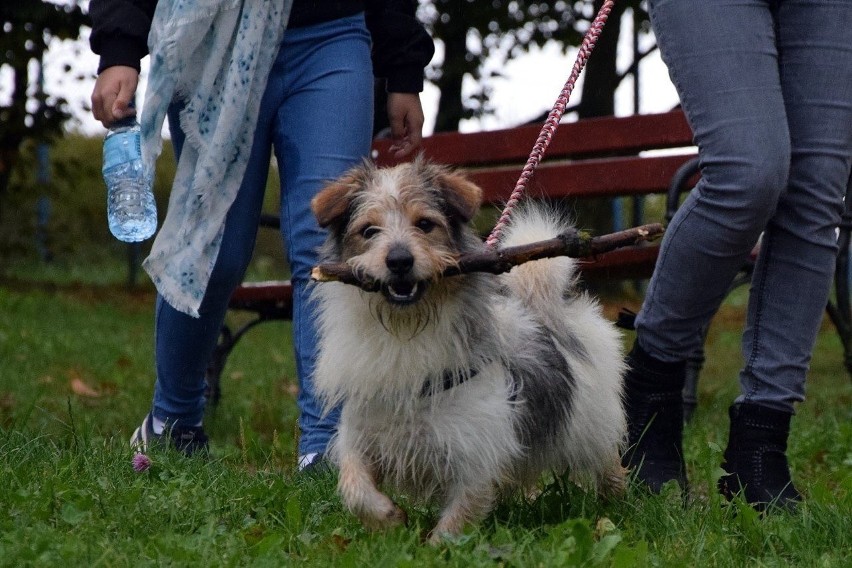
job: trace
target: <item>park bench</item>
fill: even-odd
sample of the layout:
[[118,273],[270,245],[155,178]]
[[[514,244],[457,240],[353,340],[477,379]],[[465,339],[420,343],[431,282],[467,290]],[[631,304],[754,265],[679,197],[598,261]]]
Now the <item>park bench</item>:
[[[681,110],[666,113],[588,119],[561,124],[527,188],[527,198],[571,199],[638,197],[658,194],[666,197],[665,216],[670,219],[677,207],[681,193],[693,187],[698,175],[696,152],[692,142],[692,133]],[[460,168],[483,189],[483,203],[501,206],[511,193],[541,129],[540,124],[493,131],[470,133],[440,133],[423,139],[422,153],[432,161]],[[220,376],[232,349],[248,330],[264,321],[288,319],[292,316],[292,291],[288,281],[245,282],[235,290],[230,302],[229,309],[252,313],[252,319],[235,330],[225,325],[208,371],[210,401],[216,404],[220,395]],[[646,279],[652,274],[660,243],[644,243],[619,249],[581,262],[581,271],[586,279]],[[848,280],[843,278],[844,292],[842,301],[828,309],[838,330],[849,362],[849,349],[852,344],[852,328],[848,296]],[[373,159],[380,165],[394,165],[388,151],[390,140],[376,140],[373,146]],[[277,218],[265,215],[260,222],[265,226],[278,226]],[[846,251],[849,242],[850,221],[847,215],[845,222]],[[699,354],[694,361],[693,369],[697,379],[701,359]]]

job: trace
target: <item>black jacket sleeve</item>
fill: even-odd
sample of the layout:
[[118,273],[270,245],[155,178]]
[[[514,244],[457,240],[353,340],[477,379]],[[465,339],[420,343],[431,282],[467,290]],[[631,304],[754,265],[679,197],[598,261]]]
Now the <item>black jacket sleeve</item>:
[[366,20],[373,42],[373,54],[374,72],[376,76],[387,80],[387,91],[415,93],[423,90],[423,71],[434,54],[434,43],[425,29],[416,18],[417,0],[365,0]]
[[147,39],[157,0],[91,0],[88,11],[92,21],[92,32],[90,36],[90,44],[92,51],[100,56],[99,73],[105,68],[117,65],[124,65],[140,69],[140,60],[148,54]]

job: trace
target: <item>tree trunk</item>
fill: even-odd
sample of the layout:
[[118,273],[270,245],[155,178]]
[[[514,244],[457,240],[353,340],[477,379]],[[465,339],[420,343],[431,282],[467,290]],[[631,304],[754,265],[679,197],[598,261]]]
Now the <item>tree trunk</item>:
[[457,131],[461,120],[466,117],[462,95],[462,88],[464,76],[469,70],[465,58],[467,51],[467,27],[459,20],[454,26],[453,19],[442,33],[445,50],[445,54],[440,77],[436,82],[440,95],[434,132],[440,132]]
[[20,149],[26,130],[25,120],[26,114],[26,96],[28,75],[26,66],[27,60],[12,67],[13,79],[13,89],[11,93],[11,105],[0,110],[0,212],[2,212],[4,199],[7,192],[12,172],[19,157]]
[[[621,30],[621,20],[626,8],[625,3],[616,2],[600,35],[586,66],[582,91],[582,98],[577,109],[579,119],[585,118],[614,115],[615,110],[615,93],[620,81],[616,67],[617,45]],[[603,4],[603,0],[596,0],[594,5],[596,13]]]
[[[619,36],[621,32],[621,20],[626,8],[623,2],[615,2],[604,28],[586,65],[581,100],[577,108],[578,119],[615,115],[615,93],[620,81],[616,67],[616,55]],[[613,231],[613,200],[610,198],[578,199],[572,208],[575,212],[578,226],[590,229],[595,234],[607,234]],[[609,282],[587,282],[598,293],[614,293],[618,291],[618,284]],[[595,0],[595,14],[603,4],[603,0]]]

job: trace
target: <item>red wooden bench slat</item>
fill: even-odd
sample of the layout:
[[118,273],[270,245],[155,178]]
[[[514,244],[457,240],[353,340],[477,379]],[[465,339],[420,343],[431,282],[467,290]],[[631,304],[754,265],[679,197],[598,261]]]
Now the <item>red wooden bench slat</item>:
[[[665,193],[672,177],[679,167],[692,158],[694,153],[663,156],[616,158],[576,162],[544,163],[536,169],[527,188],[527,197],[564,197],[609,197],[658,193]],[[500,169],[472,170],[466,174],[483,189],[483,200],[488,203],[501,203],[506,201],[512,192],[520,174],[522,168],[509,167]]]
[[579,262],[579,268],[584,275],[597,278],[626,279],[643,279],[650,278],[659,252],[659,244],[650,244],[627,247],[609,252],[592,259],[585,259]]
[[229,308],[233,309],[257,311],[255,307],[261,304],[269,306],[289,306],[292,302],[292,289],[290,281],[265,281],[263,282],[246,282],[242,284],[235,290],[230,299]]
[[[666,113],[639,115],[627,117],[607,117],[587,119],[579,122],[560,124],[546,152],[547,159],[578,157],[605,154],[616,155],[630,155],[649,148],[665,149],[692,146],[692,133],[681,111],[673,111]],[[464,167],[513,162],[525,163],[541,129],[541,125],[531,125],[509,129],[472,133],[437,133],[424,139],[422,147],[423,154],[432,161]],[[391,140],[378,140],[373,145],[375,161],[381,166],[399,163],[388,152]]]

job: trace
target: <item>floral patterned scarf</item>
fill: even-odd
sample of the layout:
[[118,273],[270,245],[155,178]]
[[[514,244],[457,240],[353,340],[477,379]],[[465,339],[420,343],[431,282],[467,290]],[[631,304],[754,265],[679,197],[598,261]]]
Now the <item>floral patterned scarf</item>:
[[147,173],[151,176],[162,147],[161,132],[168,106],[177,97],[187,102],[179,121],[186,138],[178,165],[164,222],[143,265],[163,298],[176,309],[196,317],[220,248],[226,215],[239,190],[251,150],[260,105],[269,73],[277,55],[293,0],[159,0],[149,36],[151,65],[141,118],[143,157]]

